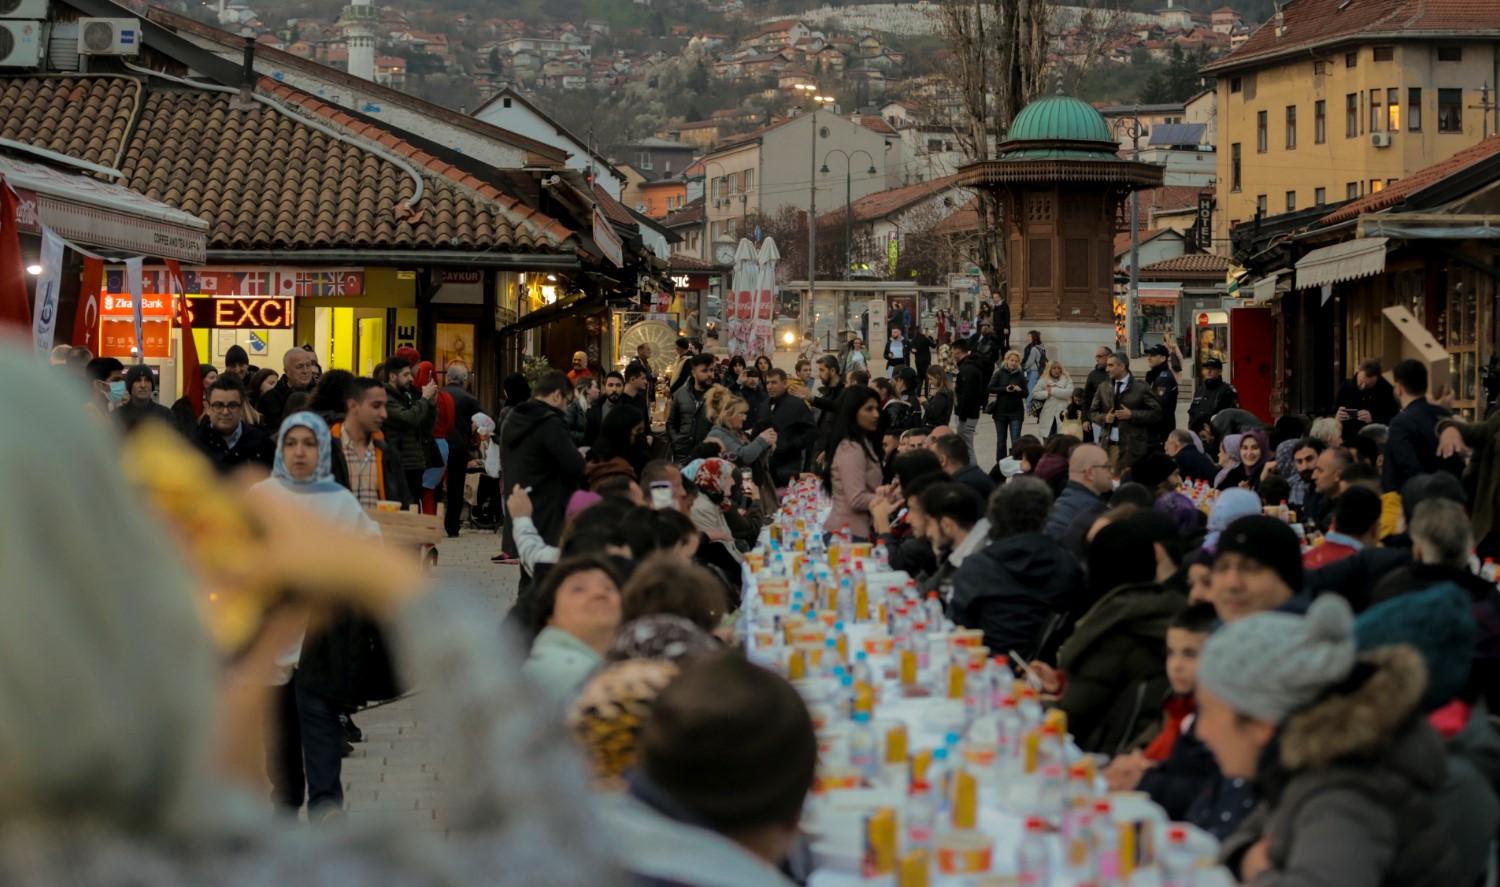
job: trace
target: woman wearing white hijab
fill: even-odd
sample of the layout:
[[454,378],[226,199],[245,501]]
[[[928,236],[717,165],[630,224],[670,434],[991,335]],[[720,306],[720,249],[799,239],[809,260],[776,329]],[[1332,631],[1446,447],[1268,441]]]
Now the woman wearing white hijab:
[[[345,829],[290,834],[268,821],[254,801],[251,786],[222,762],[226,745],[244,738],[225,727],[223,706],[230,670],[209,639],[182,556],[161,531],[159,516],[126,487],[109,432],[85,415],[80,394],[33,356],[29,344],[0,344],[7,408],[33,421],[0,423],[0,499],[7,503],[0,525],[0,762],[0,883],[8,885],[219,884],[544,885],[616,883],[588,804],[582,763],[561,730],[519,680],[519,663],[494,625],[498,614],[460,589],[429,590],[399,555],[306,522],[289,528],[265,521],[271,552],[259,570],[280,587],[297,588],[301,601],[358,603],[390,622],[409,674],[455,778],[441,783],[448,836],[354,817]],[[271,502],[247,500],[245,506],[260,518],[282,517]]]

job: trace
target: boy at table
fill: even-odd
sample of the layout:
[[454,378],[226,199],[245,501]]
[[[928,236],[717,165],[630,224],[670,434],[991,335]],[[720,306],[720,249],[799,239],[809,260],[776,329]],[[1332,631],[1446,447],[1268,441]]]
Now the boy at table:
[[1195,730],[1197,667],[1203,648],[1218,622],[1214,607],[1206,602],[1186,606],[1171,620],[1166,637],[1167,656],[1166,671],[1171,690],[1163,702],[1160,730],[1144,748],[1114,758],[1104,772],[1112,791],[1140,790],[1147,793],[1175,821],[1190,822],[1220,838],[1228,837],[1254,806],[1255,798],[1249,780],[1223,778],[1208,748],[1197,737]]

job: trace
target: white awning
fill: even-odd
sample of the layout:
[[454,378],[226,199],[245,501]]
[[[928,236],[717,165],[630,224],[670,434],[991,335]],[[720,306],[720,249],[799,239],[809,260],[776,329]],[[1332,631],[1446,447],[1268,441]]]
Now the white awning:
[[1384,270],[1388,239],[1384,237],[1356,239],[1313,250],[1296,263],[1296,287],[1301,290],[1379,274]]
[[79,245],[125,254],[177,260],[197,265],[205,262],[207,223],[198,217],[149,198],[126,187],[9,156],[0,156],[0,171],[19,195],[18,222],[21,230],[39,234],[41,221],[65,239]]

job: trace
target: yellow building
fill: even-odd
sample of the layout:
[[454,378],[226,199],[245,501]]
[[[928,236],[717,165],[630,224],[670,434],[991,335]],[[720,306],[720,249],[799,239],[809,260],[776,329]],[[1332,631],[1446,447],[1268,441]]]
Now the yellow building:
[[1497,131],[1494,87],[1500,75],[1500,3],[1463,0],[1292,0],[1238,49],[1203,69],[1217,78],[1217,204],[1214,222],[1215,250],[1228,254],[1230,228],[1255,218],[1335,204],[1378,191],[1407,174],[1446,159]]

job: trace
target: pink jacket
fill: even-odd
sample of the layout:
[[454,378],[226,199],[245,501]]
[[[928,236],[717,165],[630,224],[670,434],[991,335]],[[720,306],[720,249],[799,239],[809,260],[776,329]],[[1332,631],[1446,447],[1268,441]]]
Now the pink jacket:
[[847,524],[852,535],[868,540],[873,534],[869,507],[875,492],[883,481],[881,466],[862,445],[847,439],[837,446],[831,468],[832,507],[825,523],[825,531],[836,533]]

